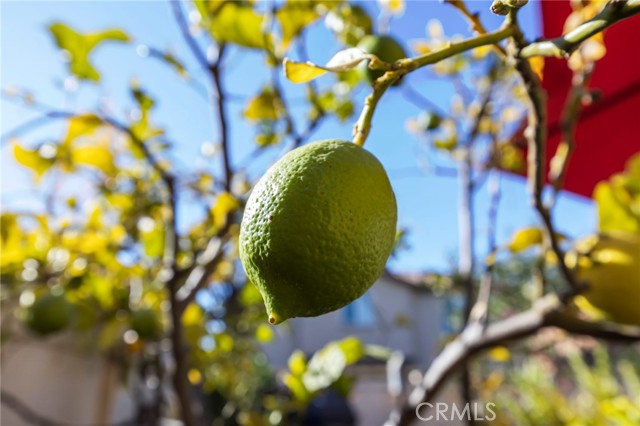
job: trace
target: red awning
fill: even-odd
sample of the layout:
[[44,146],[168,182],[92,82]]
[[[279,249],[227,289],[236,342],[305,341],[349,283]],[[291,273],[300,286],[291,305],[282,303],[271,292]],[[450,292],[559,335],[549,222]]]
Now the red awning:
[[[565,190],[589,197],[597,183],[624,169],[625,161],[633,154],[640,151],[640,17],[632,17],[609,28],[605,33],[606,56],[597,63],[589,87],[600,90],[602,95],[597,102],[583,109],[576,133],[576,148],[569,164],[565,181]],[[558,124],[571,82],[572,74],[564,60],[548,58],[545,62],[543,85],[548,94],[549,135],[547,149],[547,161],[552,157],[560,140],[561,134]],[[571,11],[569,1],[540,1],[543,21],[543,34],[545,38],[554,38],[562,34],[565,20]]]

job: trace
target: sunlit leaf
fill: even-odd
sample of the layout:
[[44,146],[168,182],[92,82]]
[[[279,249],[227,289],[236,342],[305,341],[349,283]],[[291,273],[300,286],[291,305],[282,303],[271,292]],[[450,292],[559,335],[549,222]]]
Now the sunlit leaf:
[[232,213],[237,210],[240,206],[239,202],[234,196],[227,192],[223,192],[218,195],[212,209],[211,207],[211,212],[213,219],[215,229],[220,229],[226,224],[228,215]]
[[283,382],[289,389],[295,400],[305,404],[310,400],[312,395],[307,389],[304,384],[301,377],[296,376],[287,373],[283,377]]
[[517,231],[513,234],[510,242],[508,245],[509,250],[515,253],[523,251],[533,246],[541,244],[543,240],[543,234],[541,229],[532,227],[527,227],[529,228],[524,228]]
[[109,148],[108,143],[104,142],[93,146],[91,145],[87,145],[71,148],[71,159],[73,164],[91,166],[103,172],[108,173],[112,172],[114,168],[114,161],[113,156]]
[[623,189],[615,187],[608,182],[600,182],[595,186],[593,198],[597,205],[598,213],[598,227],[601,232],[616,231],[623,231],[636,233],[640,233],[640,216],[633,213],[629,208],[629,196]]
[[282,29],[282,47],[285,51],[293,39],[308,25],[317,19],[319,15],[313,3],[309,2],[293,1],[290,0],[275,13]]
[[306,371],[307,365],[307,360],[305,355],[303,351],[299,350],[295,350],[290,356],[288,360],[288,364],[289,370],[294,376],[301,376]]
[[359,361],[365,354],[365,348],[362,342],[357,337],[350,336],[336,343],[343,352],[345,356],[345,360],[347,365],[353,364]]
[[93,134],[96,130],[103,122],[99,117],[94,114],[86,114],[73,117],[68,120],[67,132],[64,139],[63,143],[67,145],[71,144],[77,137]]
[[220,42],[225,42],[237,44],[244,47],[270,50],[272,45],[272,35],[263,33],[263,27],[264,17],[256,12],[251,5],[235,2],[225,2],[216,12],[211,21],[210,31],[213,37]]
[[291,81],[295,83],[302,83],[310,81],[328,72],[344,72],[355,68],[363,60],[376,58],[356,47],[343,50],[335,54],[328,62],[325,66],[316,65],[311,62],[304,62],[306,63],[292,61],[287,58],[284,59],[284,72],[286,77]]
[[31,150],[24,148],[17,143],[14,143],[13,150],[13,154],[16,161],[23,166],[28,168],[34,172],[37,181],[53,164],[54,160],[50,158],[44,158],[40,155],[38,150]]
[[274,333],[272,327],[266,324],[260,324],[257,328],[255,334],[255,336],[258,342],[263,343],[267,343],[271,341],[274,337]]
[[92,65],[90,61],[89,56],[93,49],[99,44],[108,41],[128,42],[130,39],[126,33],[119,29],[110,29],[95,33],[81,34],[63,23],[54,23],[49,28],[59,48],[67,52],[69,59],[69,68],[71,73],[82,79],[96,81],[100,81],[100,74]]
[[337,380],[342,374],[347,364],[347,360],[344,352],[338,344],[330,343],[322,349],[314,354],[307,366],[307,369],[301,378],[306,389],[312,392],[327,388]]
[[244,111],[244,116],[249,120],[253,121],[272,120],[276,120],[281,116],[282,108],[282,104],[280,99],[276,92],[271,88],[265,87],[258,95],[249,101]]
[[134,122],[130,129],[135,136],[142,141],[145,141],[164,134],[164,130],[153,125],[150,119],[150,110],[154,107],[155,103],[154,99],[149,96],[135,81],[132,84],[131,92],[139,107],[140,114],[139,119]]
[[543,79],[544,65],[545,64],[544,57],[540,56],[538,57],[533,57],[528,59],[530,65],[533,71],[538,77],[541,81]]

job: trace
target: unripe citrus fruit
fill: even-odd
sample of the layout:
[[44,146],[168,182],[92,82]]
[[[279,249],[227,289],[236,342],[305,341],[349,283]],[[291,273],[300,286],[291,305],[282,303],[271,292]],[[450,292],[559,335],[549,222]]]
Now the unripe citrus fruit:
[[[357,47],[366,52],[374,55],[384,62],[391,63],[406,57],[406,53],[400,44],[393,38],[387,35],[367,35],[360,40]],[[384,74],[385,70],[373,70],[367,67],[369,61],[365,61],[360,66],[369,82],[372,83]],[[400,84],[400,79],[394,83],[394,86]]]
[[394,243],[397,217],[396,200],[384,168],[372,154],[353,143],[337,140],[328,140],[308,144],[287,154],[269,169],[256,185],[246,205],[240,233],[240,257],[248,277],[260,290],[268,312],[270,322],[276,324],[293,317],[321,315],[346,305],[363,294],[381,274]]
[[159,315],[155,310],[148,308],[142,308],[131,313],[131,327],[138,335],[142,339],[155,339],[160,337],[162,330],[162,326]]
[[590,286],[582,297],[578,297],[576,301],[579,306],[585,310],[596,310],[613,320],[622,323],[640,325],[640,235],[628,233],[616,232],[612,233],[591,236],[577,243],[574,251],[567,254],[567,265],[575,269],[579,279],[587,282]]
[[63,294],[57,295],[48,293],[37,298],[34,303],[29,309],[26,322],[29,328],[39,334],[45,335],[57,332],[68,326],[71,320],[72,312],[72,307]]

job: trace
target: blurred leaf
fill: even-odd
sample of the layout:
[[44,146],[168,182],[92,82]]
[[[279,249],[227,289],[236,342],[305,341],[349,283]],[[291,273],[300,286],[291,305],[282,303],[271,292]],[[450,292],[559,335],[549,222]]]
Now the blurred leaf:
[[373,58],[373,56],[364,52],[360,49],[355,47],[343,50],[335,54],[324,67],[310,62],[305,63],[292,61],[285,57],[283,64],[285,76],[294,83],[304,83],[312,80],[328,72],[344,72],[355,68],[358,64],[364,60]]
[[225,2],[227,0],[194,0],[194,3],[197,9],[203,18],[204,19],[210,19],[218,10]]
[[358,5],[344,3],[335,8],[328,13],[325,20],[326,26],[333,31],[341,42],[348,46],[355,46],[365,36],[373,33],[373,21],[365,9]]
[[176,70],[180,76],[185,77],[188,75],[187,71],[183,64],[178,60],[172,52],[167,51],[163,53],[160,57],[165,62]]
[[540,56],[538,57],[533,57],[528,59],[530,65],[533,71],[538,77],[541,81],[543,78],[544,66],[545,64],[544,57]]
[[95,33],[80,34],[65,24],[59,23],[53,23],[49,28],[59,48],[68,52],[69,58],[69,71],[81,79],[96,81],[100,81],[100,74],[91,64],[89,58],[91,51],[99,44],[108,41],[128,42],[130,39],[126,33],[119,29],[110,29]]
[[54,161],[53,159],[41,157],[38,150],[29,150],[24,148],[16,142],[13,147],[13,154],[16,161],[23,166],[32,170],[35,174],[36,181],[40,179],[43,174],[53,165]]
[[510,360],[511,358],[511,354],[508,348],[507,348],[503,346],[497,346],[492,349],[488,352],[488,356],[493,360],[499,362],[506,362]]
[[294,1],[288,0],[276,13],[276,17],[280,23],[282,30],[282,47],[285,51],[293,39],[298,36],[305,27],[317,19],[319,15],[313,2],[303,1]]
[[303,351],[299,350],[295,350],[290,356],[288,360],[288,364],[289,370],[293,375],[299,377],[303,375],[306,370],[307,366],[307,360],[305,355]]
[[114,169],[114,161],[113,156],[109,148],[108,143],[101,143],[94,146],[90,145],[72,148],[71,153],[71,159],[73,164],[91,166],[105,173],[111,173]]
[[345,356],[345,361],[348,366],[357,362],[364,357],[365,353],[365,348],[362,342],[358,338],[351,336],[337,342],[338,347],[342,350]]
[[599,229],[601,232],[622,231],[636,233],[640,233],[640,216],[633,214],[629,207],[629,197],[623,188],[617,188],[608,182],[600,182],[595,186],[593,198],[597,205],[599,224]]
[[295,400],[305,404],[311,399],[311,394],[304,384],[302,378],[286,373],[283,377],[283,382],[289,389]]
[[600,232],[620,231],[640,233],[640,153],[636,153],[627,161],[624,172],[614,175],[607,181],[599,182],[594,189],[593,198],[597,205],[599,222],[599,228]]
[[250,121],[277,120],[281,116],[282,110],[282,103],[277,93],[271,87],[265,87],[259,94],[248,102],[243,114]]
[[215,13],[211,20],[210,32],[217,41],[237,44],[244,47],[270,50],[272,45],[272,35],[263,33],[264,17],[256,12],[251,5],[230,1],[223,4]]
[[267,343],[273,340],[274,334],[272,329],[270,325],[264,324],[260,324],[257,328],[255,334],[257,341],[261,343]]
[[403,13],[405,9],[405,0],[378,0],[378,5],[385,10],[394,15],[399,15]]
[[314,354],[307,366],[307,369],[302,377],[302,381],[306,389],[311,392],[315,392],[328,387],[334,383],[343,373],[344,369],[347,365],[345,353],[339,345],[334,343],[330,343],[322,349]]
[[99,126],[103,124],[103,122],[99,117],[94,114],[86,114],[73,117],[68,120],[68,125],[67,132],[63,141],[63,144],[68,146],[77,138],[81,136],[93,134]]
[[510,242],[508,245],[508,249],[513,252],[516,253],[523,251],[533,246],[537,245],[542,244],[543,240],[543,235],[541,229],[532,227],[527,227],[529,228],[524,228],[517,231],[513,234]]
[[138,120],[134,122],[130,129],[135,136],[142,141],[145,141],[164,134],[164,130],[153,126],[149,117],[150,110],[154,107],[155,103],[154,99],[149,96],[145,91],[141,89],[137,83],[133,81],[131,89],[131,92],[139,107],[140,111],[140,116]]
[[220,229],[226,224],[228,215],[236,211],[240,206],[239,202],[234,196],[227,192],[221,192],[218,196],[211,210],[211,214],[213,218],[214,226],[216,229]]
[[[161,257],[164,252],[164,238],[165,238],[163,225],[156,223],[148,229],[139,229],[140,233],[140,241],[146,256],[153,258]],[[140,220],[146,220],[153,221],[153,219],[147,217]]]
[[221,351],[226,353],[231,351],[234,347],[234,339],[229,335],[225,333],[222,333],[215,336],[216,343],[216,347]]

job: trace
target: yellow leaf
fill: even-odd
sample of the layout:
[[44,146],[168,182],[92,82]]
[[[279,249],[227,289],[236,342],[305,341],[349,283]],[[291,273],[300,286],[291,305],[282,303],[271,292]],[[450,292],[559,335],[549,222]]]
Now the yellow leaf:
[[35,173],[36,181],[53,165],[53,159],[47,159],[40,156],[38,150],[29,150],[24,148],[15,142],[13,149],[13,153],[16,160],[19,164],[32,170]]
[[73,164],[77,164],[95,167],[97,169],[106,173],[113,171],[114,167],[113,157],[107,143],[103,143],[94,146],[90,145],[72,148],[71,151],[71,159]]
[[244,4],[237,2],[225,2],[218,10],[211,22],[210,32],[215,39],[221,42],[225,42],[234,43],[247,48],[270,49],[272,45],[272,35],[263,33],[263,27],[264,17],[256,12],[250,5]]
[[355,68],[361,61],[375,57],[358,48],[353,47],[339,51],[329,60],[325,66],[320,66],[311,62],[304,63],[292,61],[285,57],[283,63],[285,76],[291,81],[295,83],[302,83],[310,81],[324,74],[329,71],[338,73],[348,71]]
[[205,320],[204,317],[205,315],[203,309],[199,305],[195,303],[190,303],[187,307],[184,312],[182,318],[182,323],[184,327],[195,326],[203,324]]
[[282,28],[282,48],[287,49],[290,43],[307,25],[316,20],[319,16],[315,9],[315,5],[311,2],[289,1],[277,11],[276,16]]
[[541,244],[543,240],[543,236],[542,231],[538,228],[528,227],[530,228],[524,228],[517,231],[513,234],[511,241],[508,245],[509,250],[515,253],[523,251],[535,245]]
[[188,371],[188,379],[191,384],[196,385],[200,384],[202,380],[202,375],[199,370],[193,368]]
[[74,117],[68,120],[68,124],[67,133],[62,144],[68,145],[80,136],[91,134],[102,124],[102,120],[94,114],[87,114]]
[[536,56],[538,57],[533,57],[528,59],[530,65],[533,71],[538,77],[541,81],[543,78],[544,64],[544,57],[540,56]]
[[306,370],[307,366],[307,361],[306,356],[303,351],[299,350],[295,350],[290,356],[288,360],[288,366],[291,373],[295,376],[302,376]]
[[253,98],[249,101],[245,110],[244,111],[244,115],[247,119],[252,121],[277,120],[281,114],[282,105],[280,99],[272,89],[268,88],[264,88],[259,95]]
[[499,362],[506,362],[510,360],[511,358],[509,349],[503,346],[497,346],[489,351],[489,357],[493,360]]
[[226,333],[222,333],[215,336],[216,343],[217,347],[218,348],[223,352],[229,352],[233,349],[234,345],[234,339]]
[[212,206],[211,212],[213,219],[215,229],[220,229],[226,224],[228,215],[232,213],[237,210],[240,206],[239,202],[234,196],[227,192],[221,192],[218,196],[213,207]]
[[284,71],[285,77],[294,83],[305,83],[325,74],[328,70],[321,69],[310,63],[304,63],[291,61],[286,58],[284,60]]
[[269,325],[265,324],[260,324],[257,328],[255,334],[257,340],[262,343],[267,343],[271,341],[273,339],[274,335],[272,328]]

